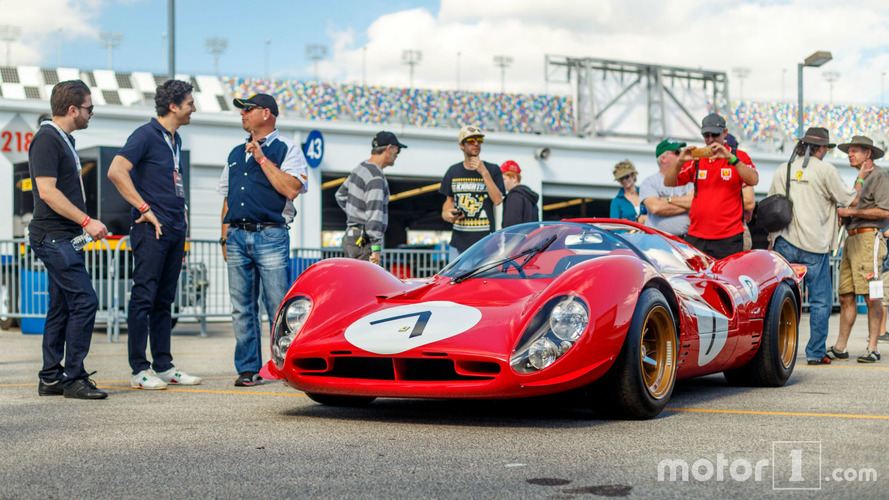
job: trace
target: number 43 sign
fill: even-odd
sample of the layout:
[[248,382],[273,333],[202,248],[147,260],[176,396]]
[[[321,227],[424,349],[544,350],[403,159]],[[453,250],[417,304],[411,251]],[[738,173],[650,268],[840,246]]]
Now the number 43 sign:
[[307,162],[310,167],[315,168],[319,166],[323,158],[324,152],[324,141],[323,136],[319,130],[312,130],[308,135],[303,148]]

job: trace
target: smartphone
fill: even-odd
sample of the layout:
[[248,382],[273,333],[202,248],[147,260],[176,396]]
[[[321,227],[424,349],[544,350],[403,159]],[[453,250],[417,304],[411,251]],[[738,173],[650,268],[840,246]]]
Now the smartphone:
[[464,217],[465,217],[466,214],[465,213],[462,209],[458,208],[456,208],[453,213],[455,218]]
[[706,147],[701,148],[695,148],[692,152],[692,156],[695,158],[711,157],[713,153],[711,149]]

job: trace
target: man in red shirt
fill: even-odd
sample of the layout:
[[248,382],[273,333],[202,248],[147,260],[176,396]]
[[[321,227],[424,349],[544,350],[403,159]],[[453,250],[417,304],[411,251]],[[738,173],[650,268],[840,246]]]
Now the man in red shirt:
[[664,186],[684,185],[692,181],[695,185],[693,201],[689,212],[690,226],[686,240],[700,250],[718,260],[743,251],[743,208],[742,187],[757,185],[759,178],[751,159],[744,151],[738,150],[735,155],[725,146],[724,141],[728,133],[725,120],[715,113],[704,118],[702,124],[702,134],[706,144],[705,148],[688,147],[682,150],[676,161],[665,174]]

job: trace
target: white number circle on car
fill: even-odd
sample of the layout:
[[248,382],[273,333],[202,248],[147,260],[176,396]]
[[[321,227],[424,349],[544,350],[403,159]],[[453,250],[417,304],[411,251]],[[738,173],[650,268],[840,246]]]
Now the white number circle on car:
[[387,355],[402,353],[415,348],[455,336],[468,330],[477,324],[481,318],[481,313],[477,308],[444,301],[435,301],[394,307],[368,315],[351,324],[345,331],[345,339],[354,346],[372,353]]

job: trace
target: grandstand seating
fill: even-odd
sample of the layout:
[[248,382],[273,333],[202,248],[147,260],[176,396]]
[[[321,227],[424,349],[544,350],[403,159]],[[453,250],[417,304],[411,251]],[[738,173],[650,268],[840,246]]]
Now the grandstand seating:
[[[398,88],[367,85],[205,76],[176,75],[178,79],[191,82],[195,88],[194,96],[198,112],[232,112],[231,98],[260,92],[275,95],[283,113],[315,120],[339,120],[378,124],[405,124],[423,127],[456,128],[468,123],[478,124],[487,130],[519,133],[569,134],[574,130],[575,119],[572,98],[563,96]],[[74,68],[41,68],[34,66],[0,67],[0,98],[49,100],[53,85],[62,80],[82,78],[93,90],[93,102],[98,105],[152,106],[156,88],[166,77],[143,72],[121,73],[105,70],[82,71]],[[796,103],[746,101],[731,103],[730,123],[742,142],[764,145],[786,142],[796,137],[797,121]],[[852,135],[872,133],[882,137],[889,128],[889,110],[878,106],[862,106],[806,104],[806,123],[828,127],[841,142],[850,139]]]

